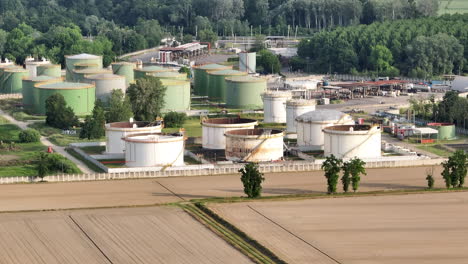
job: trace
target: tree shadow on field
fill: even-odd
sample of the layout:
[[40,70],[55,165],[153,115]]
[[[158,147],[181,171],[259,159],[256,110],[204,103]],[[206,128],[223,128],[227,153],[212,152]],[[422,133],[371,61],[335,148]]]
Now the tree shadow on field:
[[363,187],[374,188],[393,189],[424,189],[427,187],[425,186],[407,185],[403,184],[387,183],[360,183],[360,186]]
[[182,198],[187,200],[194,199],[202,199],[220,197],[218,196],[200,195],[186,194],[174,193],[176,194],[170,193],[161,193],[153,192],[152,195],[155,196],[162,196],[160,197],[171,195],[171,196],[182,197]]

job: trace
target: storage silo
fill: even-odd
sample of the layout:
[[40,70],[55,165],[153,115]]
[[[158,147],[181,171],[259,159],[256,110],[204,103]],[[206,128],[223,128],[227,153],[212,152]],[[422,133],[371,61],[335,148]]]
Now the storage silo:
[[38,76],[37,71],[38,66],[42,65],[46,65],[50,64],[50,61],[46,60],[26,60],[25,63],[25,67],[29,72],[28,78],[29,76],[30,78]]
[[28,109],[32,109],[34,106],[34,86],[39,83],[45,83],[62,82],[62,78],[60,78],[48,76],[42,75],[44,76],[39,76],[31,78],[27,78],[22,80],[22,99],[23,107],[27,108]]
[[262,94],[264,114],[264,123],[286,123],[287,119],[286,108],[286,102],[292,98],[292,94],[290,92],[268,91]]
[[133,134],[156,133],[161,133],[162,128],[161,122],[156,122],[152,123],[143,121],[131,121],[127,122],[119,122],[109,123],[105,125],[106,135],[106,154],[123,154],[125,150],[125,141],[122,140],[127,136]]
[[313,150],[324,150],[324,138],[323,129],[330,126],[339,125],[353,125],[355,123],[350,115],[334,110],[316,110],[303,114],[296,118],[297,126],[297,145],[299,149],[304,151]]
[[117,75],[109,73],[103,73],[105,74],[87,75],[85,77],[85,82],[94,84],[96,91],[96,100],[99,99],[105,104],[107,104],[113,90],[121,90],[125,95],[126,88],[126,84],[124,76]]
[[95,87],[93,84],[64,82],[60,82],[58,83],[40,83],[35,85],[34,90],[34,112],[37,114],[45,114],[46,106],[45,108],[45,103],[48,97],[56,93],[62,94],[68,107],[71,107],[76,115],[87,115],[91,113],[94,107],[95,101]]
[[182,166],[184,165],[184,137],[179,134],[167,134],[148,133],[144,134],[137,134],[129,135],[124,138],[125,144],[125,156],[126,166],[131,167],[159,167]]
[[13,69],[23,69],[17,65],[11,64],[9,64],[5,63],[0,66],[0,93],[9,93],[6,91],[4,91],[3,83],[4,73],[6,70]]
[[455,124],[451,123],[428,123],[427,126],[434,129],[438,130],[438,139],[441,140],[452,140],[456,139],[456,129]]
[[208,96],[210,100],[217,101],[226,102],[227,95],[226,94],[226,77],[244,76],[248,73],[235,70],[222,70],[220,71],[207,71],[208,81]]
[[29,71],[22,68],[10,68],[4,70],[1,79],[2,83],[3,93],[9,94],[16,93],[21,93],[22,91],[22,82],[23,78],[25,78],[29,75]]
[[65,56],[66,66],[66,80],[69,81],[73,81],[74,76],[73,75],[73,70],[75,70],[75,64],[88,64],[97,65],[96,69],[97,68],[100,68],[99,69],[103,67],[103,60],[102,56],[98,56],[84,53],[82,54]]
[[283,139],[284,135],[282,131],[278,130],[260,129],[245,129],[241,130],[232,130],[225,133],[226,139],[226,148],[225,155],[227,160],[239,162],[239,161],[246,162],[264,162],[281,160],[283,157],[283,148],[284,144]]
[[148,66],[140,69],[138,68],[134,69],[134,78],[137,79],[146,77],[147,75],[156,73],[161,72],[166,72],[173,71],[169,68],[168,68],[157,66]]
[[152,73],[148,75],[153,76],[159,79],[170,79],[186,81],[188,79],[186,73],[180,73],[176,71],[170,71],[166,72],[162,72]]
[[87,68],[88,69],[74,70],[73,71],[73,76],[74,82],[83,83],[83,82],[87,82],[85,78],[88,75],[107,74],[112,74],[112,71],[107,69]]
[[61,77],[61,65],[57,64],[47,64],[45,65],[39,65],[36,70],[37,72],[37,76],[45,75],[46,76],[57,77]]
[[190,94],[190,82],[188,81],[177,80],[165,79],[161,79],[161,84],[167,87],[166,92],[164,97],[165,103],[164,108],[163,106],[162,112],[166,112],[175,111],[177,112],[190,110],[191,99]]
[[263,78],[248,76],[238,76],[226,78],[226,106],[230,108],[239,109],[261,109],[263,105],[261,94],[265,92],[267,88],[267,81]]
[[381,156],[381,130],[379,126],[361,125],[340,125],[336,126],[331,126],[323,129],[324,135],[324,154],[326,157],[333,155],[338,158],[343,159],[353,158],[356,157],[361,159],[372,158],[377,158]]
[[302,100],[288,100],[286,103],[286,131],[290,133],[296,133],[296,125],[297,127],[296,118],[299,116],[308,112],[313,111],[316,109],[316,100],[304,100],[300,99]]
[[196,95],[203,96],[207,96],[208,94],[208,84],[209,86],[207,72],[212,71],[216,71],[232,69],[232,66],[227,66],[216,64],[206,64],[199,66],[193,67],[194,75],[194,94]]
[[257,120],[253,119],[249,119],[241,118],[235,117],[237,118],[219,118],[205,119],[201,122],[202,128],[202,147],[206,149],[226,149],[226,144],[225,133],[232,130],[250,129],[254,129],[258,124]]
[[256,53],[254,52],[243,52],[239,53],[239,70],[246,73],[251,74],[256,72]]
[[125,77],[126,81],[126,85],[127,87],[132,83],[134,82],[134,69],[136,69],[136,65],[135,63],[127,62],[116,62],[111,64],[113,73],[117,75],[120,75]]

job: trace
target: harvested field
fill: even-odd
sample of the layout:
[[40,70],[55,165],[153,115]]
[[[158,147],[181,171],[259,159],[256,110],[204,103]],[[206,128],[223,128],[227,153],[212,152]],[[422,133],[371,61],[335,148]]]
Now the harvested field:
[[466,263],[468,256],[466,249],[466,238],[468,234],[468,212],[466,208],[468,192],[452,192],[403,195],[356,197],[275,202],[259,202],[232,204],[211,204],[210,208],[274,252],[281,258],[290,263],[354,263],[358,264],[375,263],[412,263],[439,264]]
[[48,263],[123,263],[127,264],[135,263],[251,263],[250,260],[179,208],[159,207],[150,208],[114,209],[89,210],[66,212],[43,212],[4,214],[0,215],[0,245],[3,249],[0,255],[0,263]]

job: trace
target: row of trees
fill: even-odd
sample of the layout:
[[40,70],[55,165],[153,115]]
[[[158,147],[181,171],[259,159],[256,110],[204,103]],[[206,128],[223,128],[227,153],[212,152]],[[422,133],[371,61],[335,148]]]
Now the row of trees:
[[350,73],[356,74],[360,72],[365,72],[369,74],[395,76],[401,74],[408,75],[412,77],[427,78],[444,74],[459,73],[468,71],[467,63],[468,55],[468,14],[439,17],[379,22],[368,25],[363,25],[347,27],[341,27],[331,31],[325,31],[315,34],[309,39],[305,39],[300,43],[298,52],[299,56],[293,62],[293,67],[301,69],[323,73],[329,72]]

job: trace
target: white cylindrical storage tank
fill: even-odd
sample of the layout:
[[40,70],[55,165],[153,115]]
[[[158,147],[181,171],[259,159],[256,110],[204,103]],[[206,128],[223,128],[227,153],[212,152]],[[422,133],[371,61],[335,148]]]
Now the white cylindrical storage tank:
[[211,119],[206,119],[202,121],[202,147],[206,149],[226,149],[226,144],[225,133],[232,130],[250,129],[254,129],[258,123],[255,119],[233,118],[215,118]]
[[239,71],[246,72],[250,74],[256,72],[256,53],[254,52],[243,52],[239,53]]
[[287,123],[286,132],[291,133],[296,133],[296,128],[297,124],[295,119],[299,116],[308,112],[313,111],[316,109],[316,100],[290,100],[286,102],[286,107]]
[[125,95],[126,87],[126,80],[124,76],[107,73],[102,73],[104,74],[88,75],[85,76],[84,81],[90,83],[94,83],[96,88],[96,99],[100,99],[103,103],[107,104],[113,90],[121,90]]
[[283,156],[283,148],[284,144],[283,139],[284,135],[282,131],[278,130],[260,129],[244,129],[240,130],[233,130],[226,132],[226,149],[225,153],[226,159],[231,161],[254,162],[262,162],[282,160]]
[[354,122],[351,116],[336,110],[316,110],[304,114],[296,118],[297,126],[296,125],[297,139],[297,145],[299,149],[304,151],[313,150],[324,150],[324,135],[322,130],[327,127],[335,125],[354,125]]
[[264,106],[264,123],[286,123],[286,102],[292,98],[292,94],[288,92],[276,92],[270,91],[262,94],[262,98]]
[[123,154],[125,149],[125,143],[123,140],[124,137],[131,134],[157,133],[161,133],[162,126],[160,122],[156,123],[152,123],[143,121],[137,121],[133,122],[119,122],[109,123],[105,125],[106,135],[106,153],[111,154]]
[[377,158],[381,156],[381,130],[379,126],[361,125],[340,125],[336,126],[331,126],[324,129],[324,155],[327,156],[333,155],[339,158],[345,159],[357,157],[361,159],[372,158]]
[[46,60],[37,61],[35,60],[28,60],[30,61],[25,61],[25,67],[29,72],[29,76],[27,77],[32,78],[37,77],[37,67],[41,65],[45,65],[50,64],[50,61]]
[[131,167],[157,167],[180,166],[184,166],[184,137],[180,134],[164,134],[149,133],[145,134],[138,134],[130,135],[124,138],[125,144],[125,158],[126,166]]

